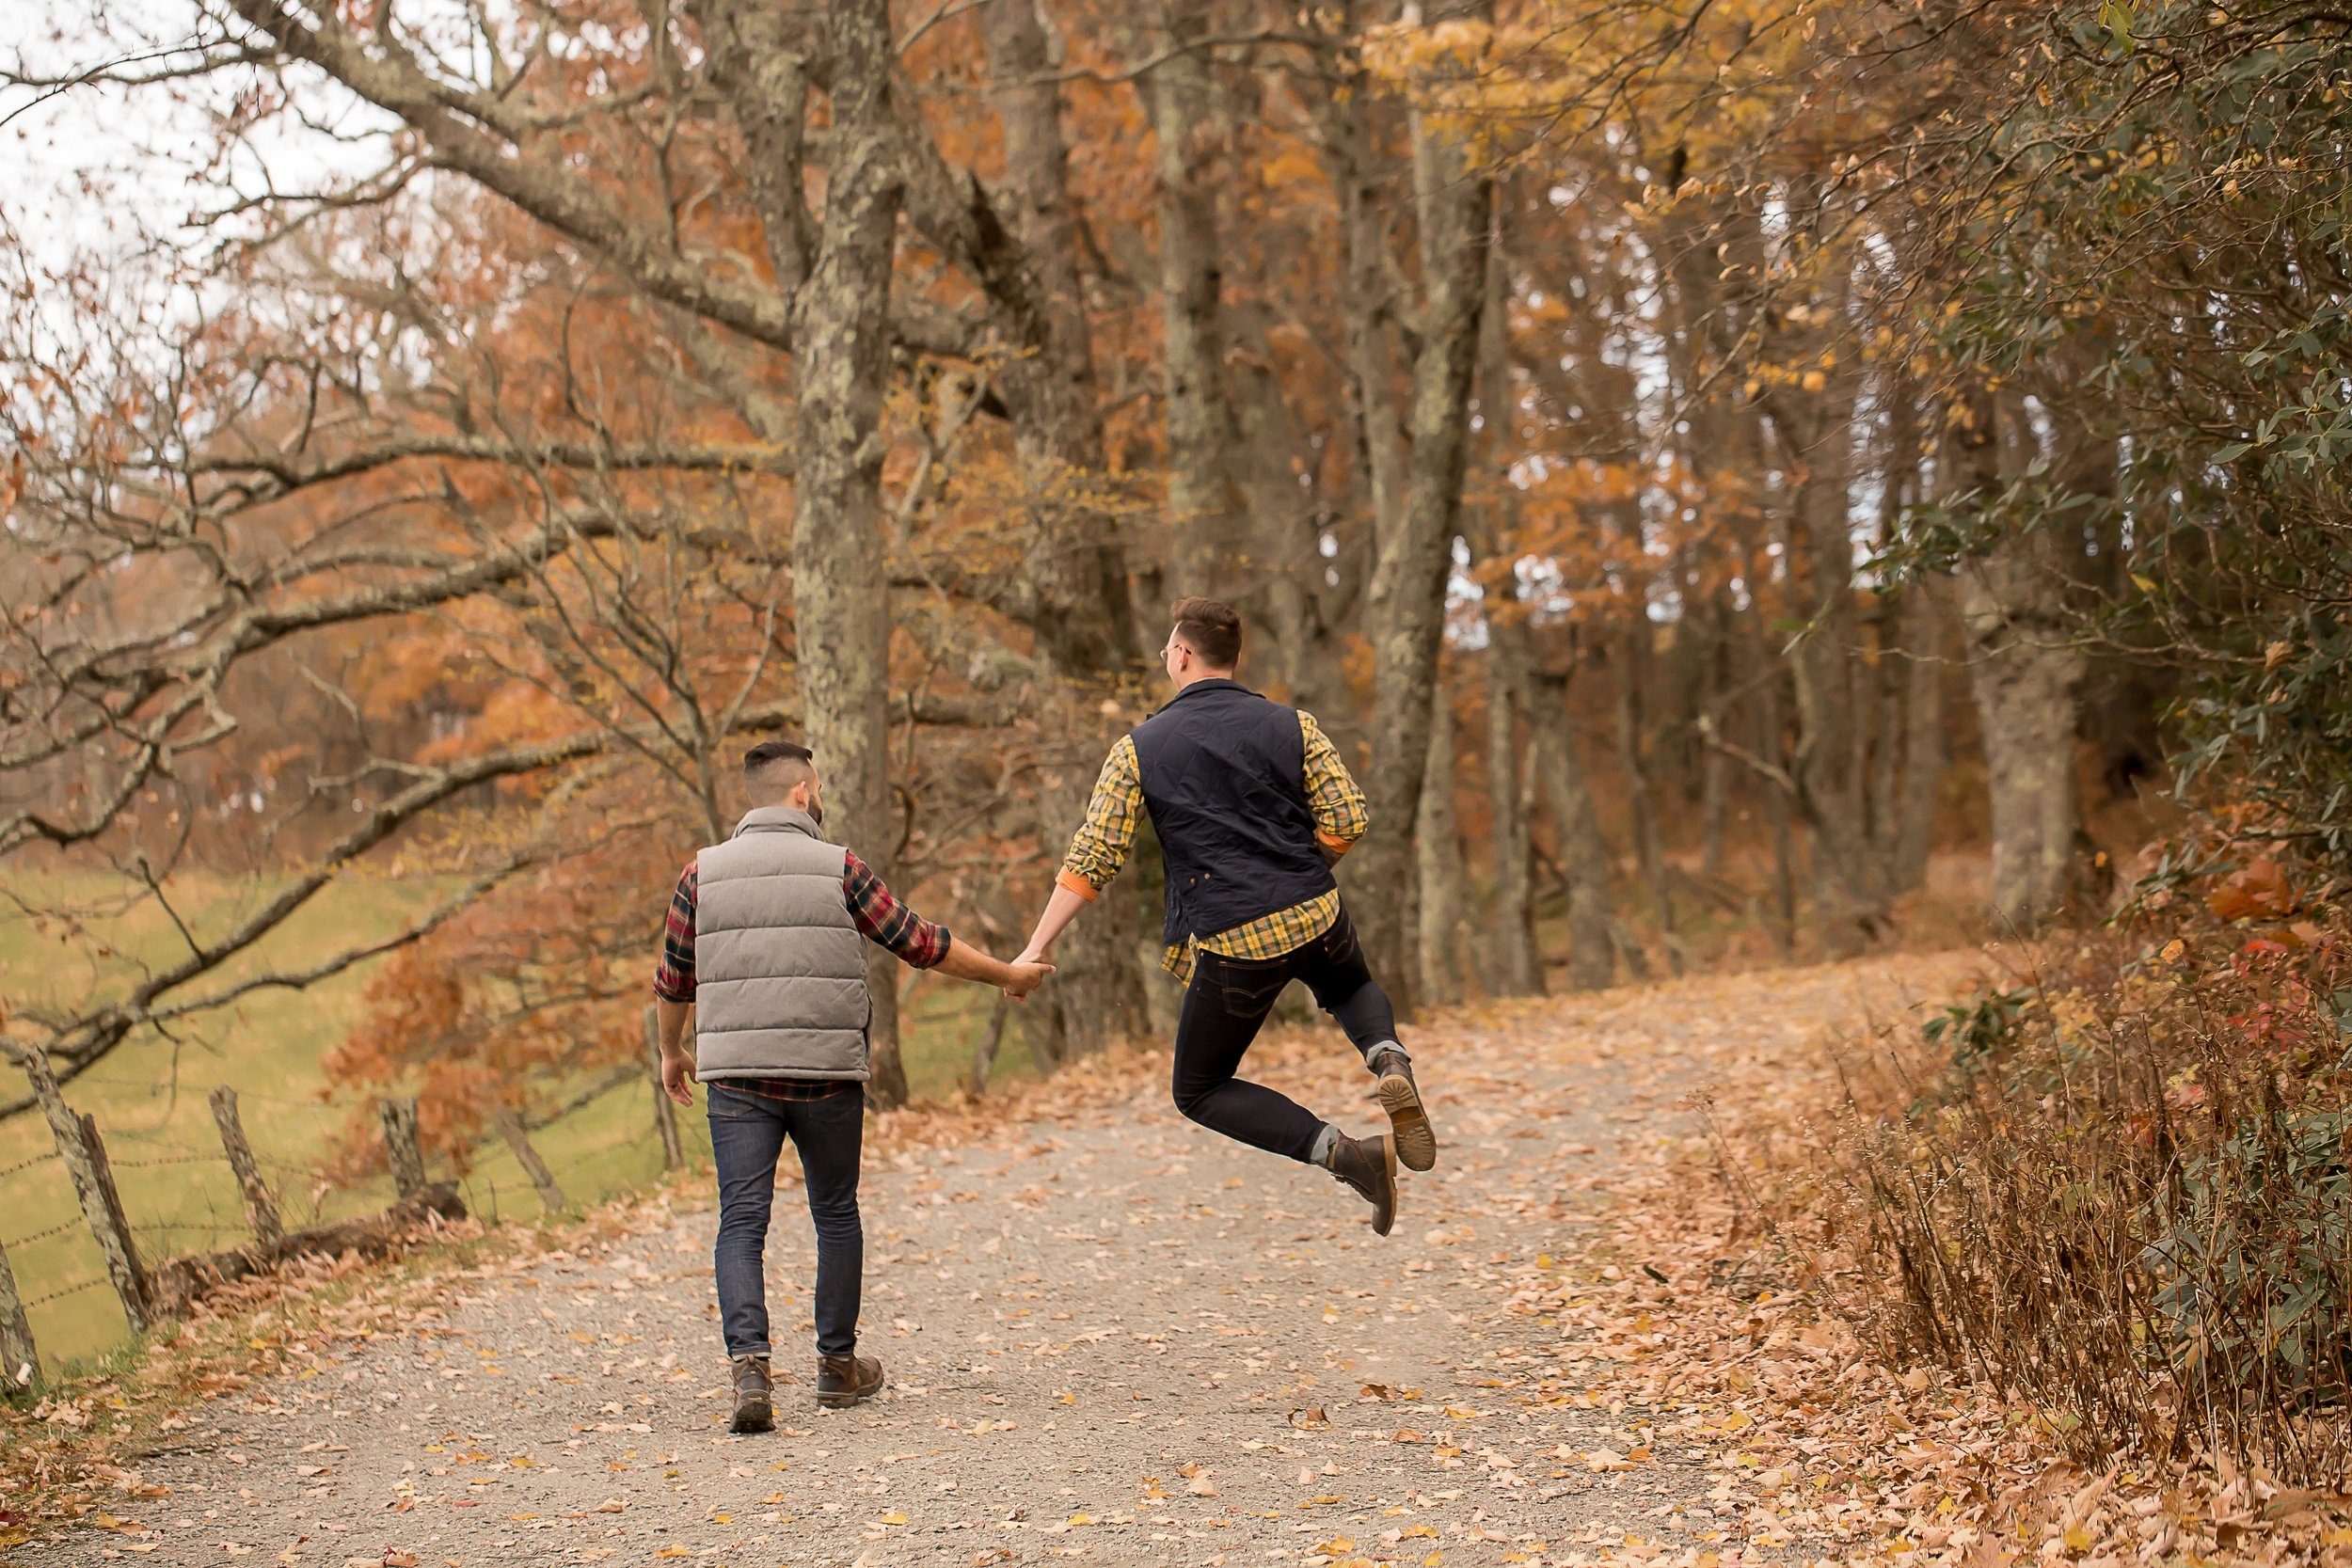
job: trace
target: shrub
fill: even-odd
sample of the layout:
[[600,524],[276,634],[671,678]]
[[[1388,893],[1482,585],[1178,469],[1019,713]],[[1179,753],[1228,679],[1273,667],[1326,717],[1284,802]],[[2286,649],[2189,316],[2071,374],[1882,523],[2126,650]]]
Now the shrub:
[[1886,1029],[1845,1064],[1850,1103],[1829,1149],[1845,1200],[1834,1221],[1858,1266],[1835,1275],[1845,1309],[1891,1358],[1963,1366],[2028,1403],[2077,1457],[2223,1455],[2300,1483],[2338,1484],[2352,1473],[2345,1403],[2352,1378],[2352,1074],[2344,1015],[2352,994],[2352,943],[2308,918],[2257,927],[2209,921],[2167,942],[2113,931],[2044,952],[2028,984],[1987,992],[1909,1035]]

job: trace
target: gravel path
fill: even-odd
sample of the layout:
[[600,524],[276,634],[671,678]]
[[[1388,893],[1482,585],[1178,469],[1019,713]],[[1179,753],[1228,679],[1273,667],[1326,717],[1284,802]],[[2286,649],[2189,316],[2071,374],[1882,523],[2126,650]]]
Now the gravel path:
[[[1673,1066],[1629,1073],[1623,1054],[1575,1028],[1566,1004],[1508,1026],[1425,1035],[1420,1068],[1443,1145],[1438,1169],[1408,1180],[1396,1234],[1375,1239],[1363,1206],[1324,1176],[1230,1144],[1176,1117],[1159,1090],[1056,1124],[1014,1125],[988,1143],[867,1160],[865,1348],[887,1362],[891,1391],[853,1412],[817,1409],[805,1315],[812,1248],[795,1176],[780,1201],[768,1263],[780,1353],[777,1433],[731,1437],[708,1262],[714,1212],[679,1212],[651,1230],[458,1281],[440,1307],[373,1339],[313,1346],[308,1370],[202,1406],[182,1447],[142,1471],[168,1492],[142,1507],[136,1528],[26,1546],[26,1560],[328,1564],[651,1563],[672,1559],[834,1568],[936,1563],[1226,1564],[1294,1560],[1461,1565],[1558,1560],[1632,1542],[1637,1556],[1739,1551],[1742,1528],[1697,1452],[1639,1428],[1642,1413],[1581,1407],[1556,1356],[1561,1333],[1510,1300],[1539,1250],[1575,1268],[1581,1189],[1620,1143],[1684,1132]],[[1362,1129],[1373,1124],[1367,1080],[1334,1031],[1276,1048],[1265,1077]],[[1583,1455],[1653,1449],[1632,1470],[1597,1470]]]

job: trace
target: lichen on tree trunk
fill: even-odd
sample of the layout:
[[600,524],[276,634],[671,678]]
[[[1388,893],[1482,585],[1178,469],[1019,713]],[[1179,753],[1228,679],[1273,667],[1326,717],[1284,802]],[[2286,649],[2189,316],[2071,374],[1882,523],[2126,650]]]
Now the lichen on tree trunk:
[[[825,784],[828,832],[865,859],[886,882],[896,863],[901,822],[888,771],[887,708],[890,626],[880,487],[883,444],[876,438],[889,371],[888,303],[904,177],[885,101],[895,59],[886,6],[879,0],[847,0],[830,10],[834,157],[814,265],[794,301],[802,443],[792,539],[794,623],[807,738]],[[908,1090],[898,1047],[894,986],[875,985],[871,1091],[884,1105],[903,1102]]]

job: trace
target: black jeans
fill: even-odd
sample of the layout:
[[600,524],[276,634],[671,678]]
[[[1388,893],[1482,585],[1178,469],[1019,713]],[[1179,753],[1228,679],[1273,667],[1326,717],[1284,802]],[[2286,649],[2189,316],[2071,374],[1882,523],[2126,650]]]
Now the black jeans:
[[1236,1078],[1238,1067],[1284,988],[1294,979],[1305,982],[1320,1006],[1339,1021],[1360,1053],[1396,1038],[1392,1006],[1370,974],[1351,922],[1343,907],[1333,926],[1321,936],[1278,958],[1238,959],[1201,950],[1183,1003],[1175,1038],[1172,1086],[1174,1103],[1185,1117],[1238,1141],[1296,1160],[1307,1161],[1325,1122],[1278,1091]]
[[848,1355],[854,1352],[861,1298],[863,1241],[857,1196],[864,1110],[863,1085],[853,1083],[819,1100],[787,1101],[738,1091],[715,1083],[705,1086],[722,1211],[713,1259],[724,1342],[729,1357],[771,1354],[763,1265],[778,1162],[787,1137],[799,1151],[818,1244],[813,1312],[818,1354]]

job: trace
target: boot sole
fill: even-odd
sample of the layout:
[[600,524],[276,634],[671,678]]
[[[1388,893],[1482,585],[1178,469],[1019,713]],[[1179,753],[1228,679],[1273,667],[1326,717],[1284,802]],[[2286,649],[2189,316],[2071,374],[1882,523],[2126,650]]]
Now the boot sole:
[[878,1382],[874,1386],[862,1390],[844,1390],[836,1392],[820,1393],[817,1397],[818,1403],[824,1408],[849,1408],[869,1401],[882,1391],[882,1385]]
[[749,1411],[739,1410],[731,1422],[730,1431],[738,1435],[773,1431],[772,1405],[764,1403]]
[[1397,1169],[1398,1158],[1395,1142],[1392,1136],[1383,1135],[1380,1140],[1387,1180],[1389,1198],[1385,1219],[1376,1205],[1372,1227],[1376,1236],[1386,1237],[1392,1230],[1398,1205]]
[[1380,1079],[1375,1093],[1391,1123],[1395,1157],[1410,1171],[1424,1172],[1434,1168],[1438,1149],[1433,1128],[1413,1081],[1400,1074],[1391,1074]]

